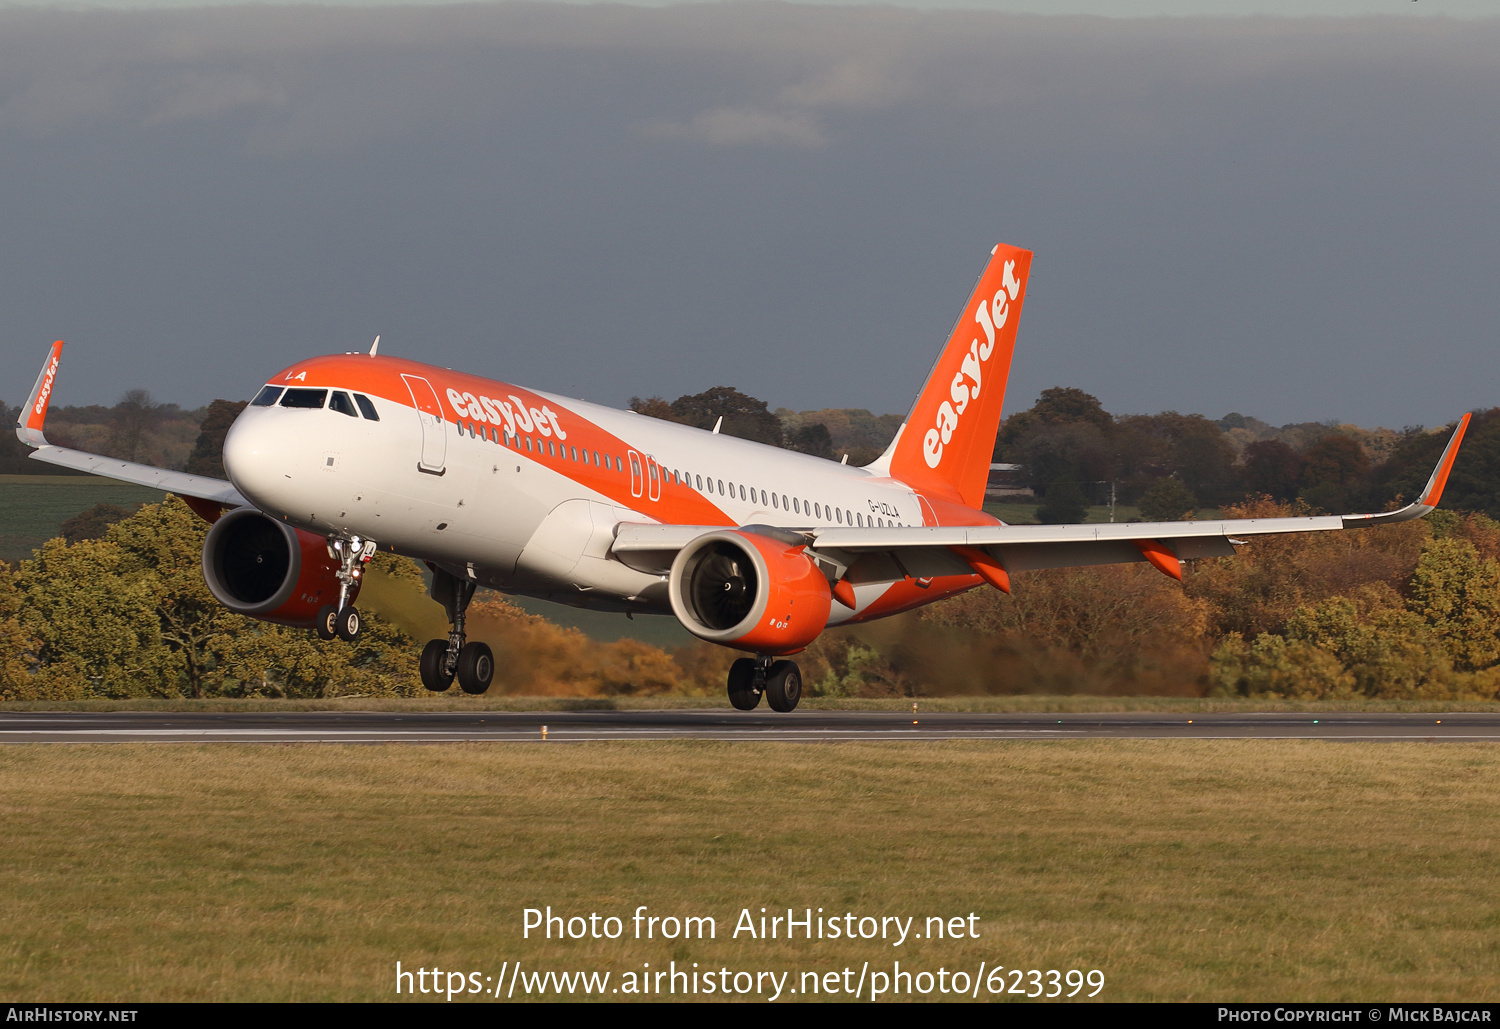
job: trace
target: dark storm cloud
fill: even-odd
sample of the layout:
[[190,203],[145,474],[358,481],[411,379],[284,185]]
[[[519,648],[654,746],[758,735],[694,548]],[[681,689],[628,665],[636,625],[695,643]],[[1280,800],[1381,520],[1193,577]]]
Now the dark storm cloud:
[[411,9],[238,8],[171,12],[0,12],[0,288],[6,399],[16,403],[52,337],[70,340],[58,399],[101,402],[136,384],[185,403],[246,394],[277,368],[309,353],[362,348],[379,332],[386,350],[609,402],[731,384],[783,406],[904,410],[994,241],[1030,245],[1038,254],[1009,394],[1014,409],[1051,384],[1082,385],[1116,411],[1237,409],[1273,420],[1338,417],[1368,423],[1444,422],[1467,405],[1500,403],[1492,297],[1496,276],[1498,23],[1430,20],[1107,20],[768,5],[642,8],[509,5]]

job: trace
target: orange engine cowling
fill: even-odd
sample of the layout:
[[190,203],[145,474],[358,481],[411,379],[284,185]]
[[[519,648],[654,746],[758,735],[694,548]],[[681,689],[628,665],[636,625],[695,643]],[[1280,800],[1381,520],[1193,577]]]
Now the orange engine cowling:
[[832,601],[828,580],[807,555],[801,538],[787,533],[792,542],[748,529],[711,531],[693,540],[677,554],[669,574],[670,603],[679,621],[696,636],[707,641],[751,652],[780,655],[800,652],[826,627]]
[[[226,513],[216,521],[206,537],[202,557],[204,581],[217,600],[233,611],[275,623],[311,628],[321,607],[338,603],[340,584],[337,577],[339,562],[329,556],[324,538],[285,525],[252,508],[241,508]],[[359,586],[357,581],[348,601],[353,604]]]

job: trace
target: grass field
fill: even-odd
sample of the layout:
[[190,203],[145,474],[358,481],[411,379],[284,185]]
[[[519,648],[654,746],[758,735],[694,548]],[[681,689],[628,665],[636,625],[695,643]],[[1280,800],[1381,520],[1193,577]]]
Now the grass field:
[[69,518],[100,503],[111,503],[129,510],[142,503],[155,503],[163,499],[163,492],[93,476],[0,475],[0,560],[11,562],[30,558],[34,550],[47,540],[58,535],[61,525]]
[[[395,999],[395,965],[493,974],[519,958],[527,969],[633,971],[650,964],[790,972],[888,968],[897,959],[908,971],[989,967],[1103,970],[1105,1000],[1495,1000],[1500,993],[1499,752],[1488,746],[1293,742],[1084,742],[818,745],[663,743],[556,746],[15,746],[0,748],[0,919],[0,995],[9,1000]],[[977,916],[978,939],[839,942],[729,939],[741,908],[884,916]],[[522,909],[546,906],[570,915],[708,915],[718,920],[714,941],[522,940]]]

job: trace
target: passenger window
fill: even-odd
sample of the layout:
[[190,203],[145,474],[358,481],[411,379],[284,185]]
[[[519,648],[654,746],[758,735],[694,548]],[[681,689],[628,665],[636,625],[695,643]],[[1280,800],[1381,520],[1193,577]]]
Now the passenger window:
[[760,493],[761,502],[762,506],[765,506],[767,502],[767,496],[766,491],[762,489]]
[[282,387],[270,385],[267,385],[259,392],[252,402],[252,406],[273,406],[279,398],[282,392]]
[[[790,506],[788,503],[788,499],[785,495],[781,495],[781,505],[783,510],[789,510]],[[773,504],[774,502],[774,494],[773,496]]]
[[856,517],[859,527],[864,527],[864,521],[863,517],[861,513],[856,513]]
[[836,510],[836,514],[838,523],[841,524],[843,523],[843,515],[842,510]]
[[295,388],[286,390],[279,405],[287,408],[310,409],[320,409],[324,407],[328,392],[326,389],[310,389]]
[[528,436],[525,439],[525,445],[528,452],[532,451],[532,438]]
[[696,487],[700,492],[703,490],[703,481],[701,475],[695,475]]
[[777,508],[777,495],[773,493],[771,496],[771,500],[773,508]]
[[356,393],[353,395],[355,402],[366,420],[379,421],[379,416],[371,400],[364,395]]
[[547,442],[547,451],[549,456],[556,456],[553,445],[553,442],[549,439]]
[[570,447],[570,459],[576,462],[578,459],[578,452],[576,447]]
[[655,482],[658,481],[658,474],[657,467],[653,462],[649,466],[649,470],[651,481]]
[[801,508],[799,503],[798,498],[793,498],[793,509],[795,514],[801,514]]
[[718,493],[722,496],[725,492],[723,480],[717,480]]

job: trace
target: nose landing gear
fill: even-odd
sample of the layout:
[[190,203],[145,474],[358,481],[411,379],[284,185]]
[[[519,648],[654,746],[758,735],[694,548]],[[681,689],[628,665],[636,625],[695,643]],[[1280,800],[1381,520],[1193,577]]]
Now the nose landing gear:
[[362,627],[362,619],[356,608],[349,603],[350,594],[356,591],[363,572],[363,566],[371,560],[377,549],[377,542],[356,537],[347,540],[339,537],[330,537],[327,544],[329,556],[341,564],[337,575],[340,585],[338,605],[325,605],[318,613],[315,630],[320,639],[328,641],[337,637],[351,643],[356,642]]
[[492,683],[495,668],[493,655],[489,646],[481,642],[466,642],[465,614],[476,588],[476,583],[458,578],[440,569],[435,569],[431,595],[444,606],[452,626],[447,640],[433,639],[424,647],[419,664],[423,684],[429,691],[440,692],[447,690],[456,677],[463,692],[473,695],[484,694]]
[[732,664],[728,677],[728,694],[732,706],[739,710],[754,710],[764,695],[772,709],[778,712],[789,712],[795,709],[800,700],[802,689],[800,670],[795,662],[788,660],[774,660],[768,655],[759,655],[754,658],[740,658]]

